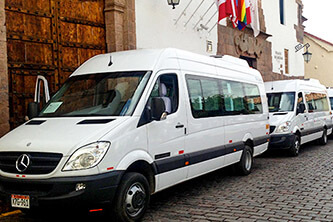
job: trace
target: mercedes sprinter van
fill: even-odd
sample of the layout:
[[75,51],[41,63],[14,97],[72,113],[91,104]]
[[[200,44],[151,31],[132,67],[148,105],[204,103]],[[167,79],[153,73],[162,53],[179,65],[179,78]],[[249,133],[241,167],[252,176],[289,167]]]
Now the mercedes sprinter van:
[[267,82],[265,84],[268,100],[270,116],[270,131],[271,135],[269,147],[271,149],[289,149],[291,156],[297,156],[301,145],[314,140],[318,140],[320,144],[325,145],[327,142],[327,137],[332,131],[331,109],[326,88],[318,80],[312,79],[307,79],[305,80],[286,80]]
[[[228,56],[213,58],[175,49],[156,49],[119,52],[95,56],[79,67],[38,113],[39,95],[35,96],[36,102],[29,105],[30,120],[7,134],[0,139],[0,192],[6,200],[10,201],[12,207],[31,210],[50,205],[72,207],[82,205],[91,209],[103,209],[110,206],[116,217],[123,221],[137,221],[142,217],[148,206],[150,195],[187,180],[233,164],[240,173],[246,175],[251,172],[253,158],[267,150],[269,139],[269,115],[265,88],[260,72],[249,67],[246,61]],[[36,93],[42,92],[38,81],[45,81],[45,78],[38,78]]]

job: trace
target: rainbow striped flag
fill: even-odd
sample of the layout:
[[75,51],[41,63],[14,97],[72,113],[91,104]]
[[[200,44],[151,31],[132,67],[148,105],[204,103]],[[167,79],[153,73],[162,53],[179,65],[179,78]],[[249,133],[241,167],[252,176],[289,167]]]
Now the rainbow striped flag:
[[236,0],[236,3],[238,11],[238,28],[239,30],[243,30],[247,25],[251,24],[251,13],[250,4],[249,0]]

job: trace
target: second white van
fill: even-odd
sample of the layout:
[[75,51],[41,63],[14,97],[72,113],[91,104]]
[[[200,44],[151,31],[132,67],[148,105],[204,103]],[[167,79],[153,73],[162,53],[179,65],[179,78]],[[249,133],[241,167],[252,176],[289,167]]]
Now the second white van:
[[174,49],[143,50],[120,52],[95,56],[78,68],[39,113],[37,101],[29,105],[30,121],[13,130],[0,139],[0,193],[13,207],[30,210],[49,205],[62,206],[83,206],[93,211],[111,208],[116,217],[123,221],[137,221],[142,217],[148,206],[150,195],[187,180],[233,164],[240,173],[246,175],[251,172],[253,158],[267,150],[269,137],[268,107],[264,84],[259,72],[249,67],[246,61],[228,56],[220,58],[212,58]]
[[270,129],[271,137],[269,147],[271,149],[289,149],[291,156],[297,156],[301,145],[314,140],[318,140],[320,144],[325,145],[327,142],[327,135],[331,134],[332,130],[331,107],[330,108],[326,88],[318,80],[312,79],[308,79],[306,80],[287,80],[268,82],[265,83],[267,93],[270,116]]

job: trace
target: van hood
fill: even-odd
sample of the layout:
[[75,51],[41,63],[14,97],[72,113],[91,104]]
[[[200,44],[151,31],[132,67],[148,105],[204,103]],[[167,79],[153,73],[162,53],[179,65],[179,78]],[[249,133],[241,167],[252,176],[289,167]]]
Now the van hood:
[[108,132],[112,130],[130,118],[128,117],[113,117],[93,118],[75,117],[71,118],[67,117],[65,118],[36,118],[24,124],[13,130],[0,139],[0,152],[12,151],[19,152],[42,152],[61,153],[65,156],[71,155],[73,151],[80,147],[99,140],[101,138]]
[[269,113],[269,121],[271,126],[278,126],[283,123],[291,120],[294,114],[294,112],[276,112],[274,113]]

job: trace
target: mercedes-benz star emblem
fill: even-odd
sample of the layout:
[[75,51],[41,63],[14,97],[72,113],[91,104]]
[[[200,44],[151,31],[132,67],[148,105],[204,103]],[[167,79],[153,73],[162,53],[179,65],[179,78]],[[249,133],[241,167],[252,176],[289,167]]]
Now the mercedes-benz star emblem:
[[16,162],[16,168],[19,172],[23,172],[29,167],[30,163],[30,157],[26,154],[21,154],[23,155],[19,156]]

